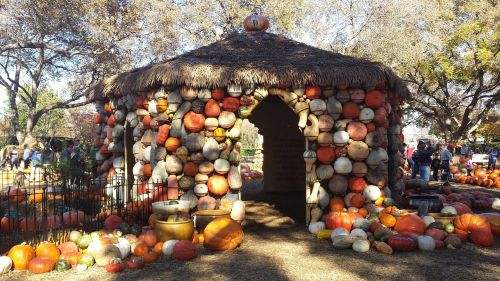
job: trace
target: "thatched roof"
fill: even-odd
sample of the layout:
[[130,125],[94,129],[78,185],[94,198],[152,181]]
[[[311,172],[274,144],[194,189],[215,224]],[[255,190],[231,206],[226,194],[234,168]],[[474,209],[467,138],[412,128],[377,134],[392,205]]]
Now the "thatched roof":
[[320,86],[329,86],[341,83],[357,87],[369,87],[383,81],[400,96],[404,97],[408,95],[408,90],[400,78],[395,75],[391,69],[384,65],[323,50],[287,38],[282,36],[264,32],[248,32],[240,34],[236,33],[222,40],[159,63],[150,65],[119,74],[102,81],[89,91],[89,96],[119,96],[143,91],[149,88],[164,85],[185,85],[202,88],[224,87],[231,83],[236,83],[244,85],[273,85],[284,84],[297,86],[312,84]]

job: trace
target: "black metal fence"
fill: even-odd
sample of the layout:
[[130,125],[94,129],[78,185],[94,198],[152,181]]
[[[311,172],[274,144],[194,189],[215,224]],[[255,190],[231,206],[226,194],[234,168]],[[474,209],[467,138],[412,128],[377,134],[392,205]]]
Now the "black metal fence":
[[72,230],[81,230],[89,232],[103,228],[105,218],[112,214],[120,215],[128,224],[147,225],[152,202],[167,200],[167,184],[158,183],[147,185],[153,189],[145,188],[145,183],[132,183],[121,177],[116,176],[106,179],[96,180],[94,175],[86,174],[77,178],[50,172],[42,171],[38,174],[30,175],[22,172],[0,171],[0,252],[3,253],[16,243],[25,242],[34,245],[41,241],[62,242]]

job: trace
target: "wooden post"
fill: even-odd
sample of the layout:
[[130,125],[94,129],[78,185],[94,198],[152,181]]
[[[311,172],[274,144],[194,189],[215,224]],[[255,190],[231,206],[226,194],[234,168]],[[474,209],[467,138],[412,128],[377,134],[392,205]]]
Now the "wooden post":
[[[306,187],[306,195],[305,193],[306,199],[305,209],[306,213],[306,228],[310,221],[310,208],[307,203],[307,199],[310,195],[311,191],[310,187],[307,183],[307,171],[305,171],[306,175],[306,179],[305,183]],[[306,152],[309,148],[309,142],[307,138],[305,138],[305,150]]]

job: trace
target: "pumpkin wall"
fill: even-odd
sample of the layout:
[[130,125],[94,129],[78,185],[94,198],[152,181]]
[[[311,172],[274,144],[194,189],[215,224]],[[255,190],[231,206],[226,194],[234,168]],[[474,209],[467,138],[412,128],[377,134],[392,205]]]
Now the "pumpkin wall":
[[[245,87],[230,84],[227,88],[195,89],[188,87],[161,87],[133,95],[122,96],[116,99],[102,99],[96,103],[98,129],[96,143],[100,148],[95,157],[99,164],[97,171],[102,187],[126,187],[118,179],[125,176],[124,130],[133,130],[134,143],[131,157],[135,158],[135,165],[130,168],[134,177],[134,188],[129,191],[133,200],[145,200],[148,196],[154,201],[177,199],[190,200],[192,208],[205,209],[223,208],[231,209],[232,203],[239,199],[242,182],[239,169],[241,124],[267,95],[277,95],[300,116],[298,125],[306,139],[307,148],[303,155],[306,165],[307,219],[317,220],[321,214],[330,211],[333,199],[344,204],[340,207],[355,211],[363,207],[369,211],[383,204],[391,204],[389,184],[399,193],[404,187],[397,168],[401,164],[401,117],[398,99],[385,87],[384,82],[370,89],[349,88],[342,84],[330,87],[305,86],[301,88]],[[165,183],[169,189],[160,194],[156,183]]]

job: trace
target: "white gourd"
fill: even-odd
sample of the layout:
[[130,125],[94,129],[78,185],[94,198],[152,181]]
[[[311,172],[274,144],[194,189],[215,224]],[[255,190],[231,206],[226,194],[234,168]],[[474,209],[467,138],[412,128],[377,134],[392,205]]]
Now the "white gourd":
[[115,246],[120,250],[121,258],[124,259],[130,255],[131,251],[131,246],[128,240],[120,237],[119,239],[118,237],[118,243],[114,244],[114,246]]
[[329,206],[330,198],[330,197],[327,191],[321,186],[319,188],[318,196],[319,200],[319,204],[322,209],[324,209]]
[[380,198],[381,194],[381,190],[376,186],[372,185],[368,185],[363,191],[363,196],[367,199],[373,201],[375,201]]
[[12,261],[10,257],[6,256],[0,256],[0,274],[8,273],[11,270],[12,266]]
[[368,240],[364,239],[360,239],[353,242],[352,248],[354,251],[362,253],[367,252],[370,250],[370,243]]
[[365,231],[359,228],[356,228],[352,230],[350,234],[351,236],[360,238],[365,239],[367,239],[367,235]]
[[340,156],[342,157],[337,158],[334,164],[334,169],[337,174],[349,174],[352,170],[352,164],[348,157]]
[[335,132],[333,137],[334,139],[334,144],[337,146],[343,146],[347,144],[349,140],[349,134],[345,131],[338,131],[336,132]]
[[228,183],[229,187],[233,190],[239,190],[242,186],[242,181],[238,166],[231,166],[231,167],[228,174]]
[[321,221],[316,221],[318,222],[311,222],[308,227],[309,232],[313,234],[317,234],[320,231],[325,229],[325,223]]
[[445,206],[447,207],[443,207],[440,212],[441,214],[452,215],[457,215],[457,213],[456,209],[452,206]]
[[346,229],[342,227],[336,227],[332,232],[330,236],[332,240],[336,237],[339,236],[347,236],[349,235],[349,231]]
[[204,145],[202,150],[203,152],[203,156],[207,159],[211,161],[212,161],[216,160],[219,156],[220,154],[219,145],[217,141],[213,138],[209,138]]
[[435,249],[435,241],[433,237],[423,235],[425,236],[419,236],[418,239],[418,246],[420,250],[431,251]]
[[332,239],[332,244],[334,248],[339,249],[348,249],[352,247],[352,245],[358,238],[350,236],[351,235],[340,235],[342,236],[337,236]]
[[143,162],[138,161],[140,162],[136,162],[133,167],[133,175],[136,176],[142,176],[143,174],[143,166],[145,166],[141,163]]
[[353,227],[356,229],[361,229],[365,231],[368,231],[370,227],[371,223],[368,219],[364,218],[359,218],[354,222]]
[[431,216],[425,216],[422,218],[425,223],[426,227],[428,227],[431,223],[435,222],[435,219]]
[[168,257],[172,256],[173,252],[173,248],[178,241],[179,240],[167,240],[169,241],[165,241],[162,247],[162,251],[164,255]]

